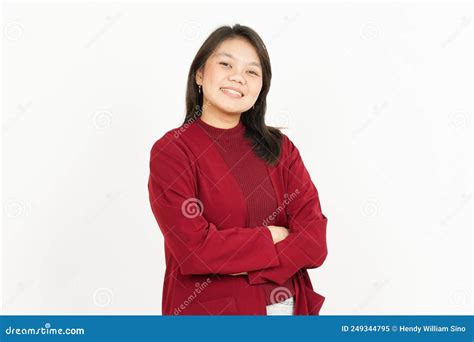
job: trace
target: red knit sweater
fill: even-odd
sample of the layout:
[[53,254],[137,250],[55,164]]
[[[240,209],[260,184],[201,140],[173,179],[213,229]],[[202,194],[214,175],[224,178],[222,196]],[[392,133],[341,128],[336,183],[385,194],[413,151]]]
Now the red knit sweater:
[[[275,300],[281,300],[294,291],[295,302],[294,315],[318,315],[325,298],[315,291],[307,270],[321,266],[327,255],[326,233],[327,219],[321,210],[318,192],[302,160],[299,151],[287,135],[283,134],[280,158],[275,165],[266,164],[253,154],[246,139],[241,140],[244,126],[240,125],[229,130],[224,130],[226,137],[216,136],[219,131],[195,121],[170,130],[154,143],[150,153],[150,171],[148,186],[151,208],[163,235],[166,266],[164,277],[162,311],[163,315],[266,315],[269,289],[276,289]],[[267,225],[289,227],[290,236],[275,245]],[[229,275],[246,271],[247,275]],[[262,164],[266,168],[267,174],[262,169]],[[234,152],[241,148],[240,154]]]
[[[229,170],[235,178],[244,196],[247,207],[246,227],[258,227],[264,225],[272,225],[271,221],[267,224],[267,220],[278,207],[278,205],[273,187],[264,161],[254,153],[251,147],[253,143],[244,136],[245,128],[241,121],[234,128],[228,129],[217,128],[206,123],[199,117],[197,123],[213,141],[216,147],[229,168]],[[295,294],[291,277],[283,284],[279,285],[271,282],[262,284],[265,295],[267,305],[273,304],[287,299]]]

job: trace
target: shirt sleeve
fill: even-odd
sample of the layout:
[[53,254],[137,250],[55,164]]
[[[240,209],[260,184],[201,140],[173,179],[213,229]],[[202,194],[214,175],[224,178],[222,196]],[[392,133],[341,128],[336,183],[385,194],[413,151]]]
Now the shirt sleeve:
[[268,282],[273,282],[281,285],[288,279],[301,269],[317,268],[323,263],[327,255],[326,231],[327,219],[322,212],[318,192],[301,158],[299,151],[285,134],[282,144],[286,144],[288,158],[282,161],[287,169],[287,192],[288,196],[285,200],[286,210],[288,218],[288,227],[290,231],[288,237],[275,245],[279,261],[279,266],[269,266],[260,270],[248,272],[248,277],[250,284],[258,284]]
[[172,138],[165,135],[153,145],[150,155],[150,174],[148,182],[149,198],[152,210],[164,238],[165,244],[179,265],[180,271],[183,275],[196,274],[229,274],[255,270],[265,267],[279,265],[276,249],[269,229],[265,226],[253,227],[236,227],[220,229],[213,223],[206,220],[205,215],[205,210],[197,197],[197,186],[194,157],[183,146],[179,146]]

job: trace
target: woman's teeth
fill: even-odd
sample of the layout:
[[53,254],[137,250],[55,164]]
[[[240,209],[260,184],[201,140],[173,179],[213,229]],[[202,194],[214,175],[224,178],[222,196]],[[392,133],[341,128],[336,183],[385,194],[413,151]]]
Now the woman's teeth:
[[224,88],[220,88],[222,91],[232,96],[234,96],[243,97],[241,96],[243,95],[238,92],[230,89]]

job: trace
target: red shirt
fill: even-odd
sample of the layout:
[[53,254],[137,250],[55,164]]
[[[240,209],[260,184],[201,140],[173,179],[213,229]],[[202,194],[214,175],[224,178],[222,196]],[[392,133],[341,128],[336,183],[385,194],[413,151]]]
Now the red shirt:
[[[306,269],[319,267],[327,256],[326,235],[327,218],[322,214],[318,193],[301,159],[299,152],[287,136],[283,136],[281,156],[276,166],[267,165],[249,149],[249,142],[242,139],[245,128],[242,123],[229,130],[222,130],[208,125],[198,119],[197,123],[185,124],[168,132],[152,146],[150,158],[150,175],[148,185],[152,210],[164,237],[166,265],[163,293],[162,315],[265,315],[267,304],[283,300],[291,295],[295,296],[295,315],[318,315],[325,298],[314,291]],[[274,245],[267,225],[283,226],[290,228],[290,236]],[[230,274],[248,271],[248,275],[231,276]]]

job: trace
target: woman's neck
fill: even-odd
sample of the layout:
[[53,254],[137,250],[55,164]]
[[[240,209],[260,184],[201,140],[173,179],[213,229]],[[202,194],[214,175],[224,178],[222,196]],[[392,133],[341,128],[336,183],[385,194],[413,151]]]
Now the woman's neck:
[[207,110],[204,110],[201,115],[201,120],[209,125],[217,128],[228,129],[236,127],[239,123],[241,114],[230,114],[211,112]]

